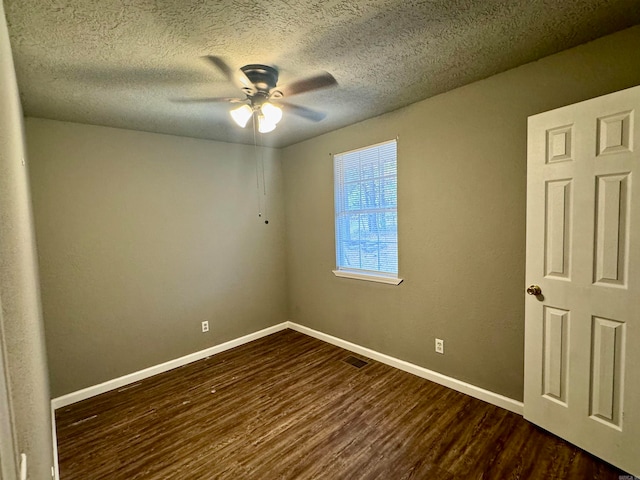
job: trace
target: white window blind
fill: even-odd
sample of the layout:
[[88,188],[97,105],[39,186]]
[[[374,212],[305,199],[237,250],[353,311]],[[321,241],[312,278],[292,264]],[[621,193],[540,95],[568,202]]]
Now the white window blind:
[[381,144],[334,155],[335,230],[336,234],[336,257],[337,269],[351,271],[365,274],[369,273],[397,277],[398,271],[397,198],[397,141],[393,140]]

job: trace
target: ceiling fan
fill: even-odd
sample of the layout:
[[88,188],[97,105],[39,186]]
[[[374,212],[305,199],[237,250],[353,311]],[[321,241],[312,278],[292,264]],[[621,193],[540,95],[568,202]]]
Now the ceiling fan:
[[255,64],[244,65],[235,73],[224,60],[216,56],[205,56],[203,58],[220,70],[226,78],[239,88],[244,94],[244,98],[213,97],[203,98],[181,99],[177,101],[184,102],[226,102],[240,105],[230,111],[230,115],[239,126],[244,128],[250,119],[255,118],[260,133],[266,133],[275,129],[277,124],[281,119],[283,110],[315,122],[321,121],[326,115],[321,112],[283,101],[283,98],[328,87],[338,85],[335,79],[330,73],[326,72],[282,86],[278,86],[278,69],[267,65]]

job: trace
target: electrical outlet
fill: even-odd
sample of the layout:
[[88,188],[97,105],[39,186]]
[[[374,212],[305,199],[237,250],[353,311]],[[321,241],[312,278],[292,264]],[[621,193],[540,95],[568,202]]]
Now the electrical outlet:
[[207,321],[202,321],[201,326],[202,324],[202,332],[205,333],[209,331],[209,322]]
[[436,353],[443,354],[444,354],[444,340],[436,338],[435,341],[435,349]]

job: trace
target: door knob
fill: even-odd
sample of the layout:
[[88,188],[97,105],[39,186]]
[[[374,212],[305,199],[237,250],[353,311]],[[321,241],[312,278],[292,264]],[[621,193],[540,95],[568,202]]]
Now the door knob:
[[532,285],[528,287],[526,291],[528,295],[533,295],[537,296],[541,294],[541,288],[537,285]]

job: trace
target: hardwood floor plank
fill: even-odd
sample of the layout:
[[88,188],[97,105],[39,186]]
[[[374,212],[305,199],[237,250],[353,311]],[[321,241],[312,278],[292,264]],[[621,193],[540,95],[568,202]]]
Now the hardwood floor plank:
[[620,471],[525,421],[518,415],[380,363],[359,356],[368,363],[360,369],[344,361],[352,353],[288,329],[219,354],[55,411],[61,480],[257,479],[261,480],[332,479],[394,480],[399,479],[592,479],[619,480]]

